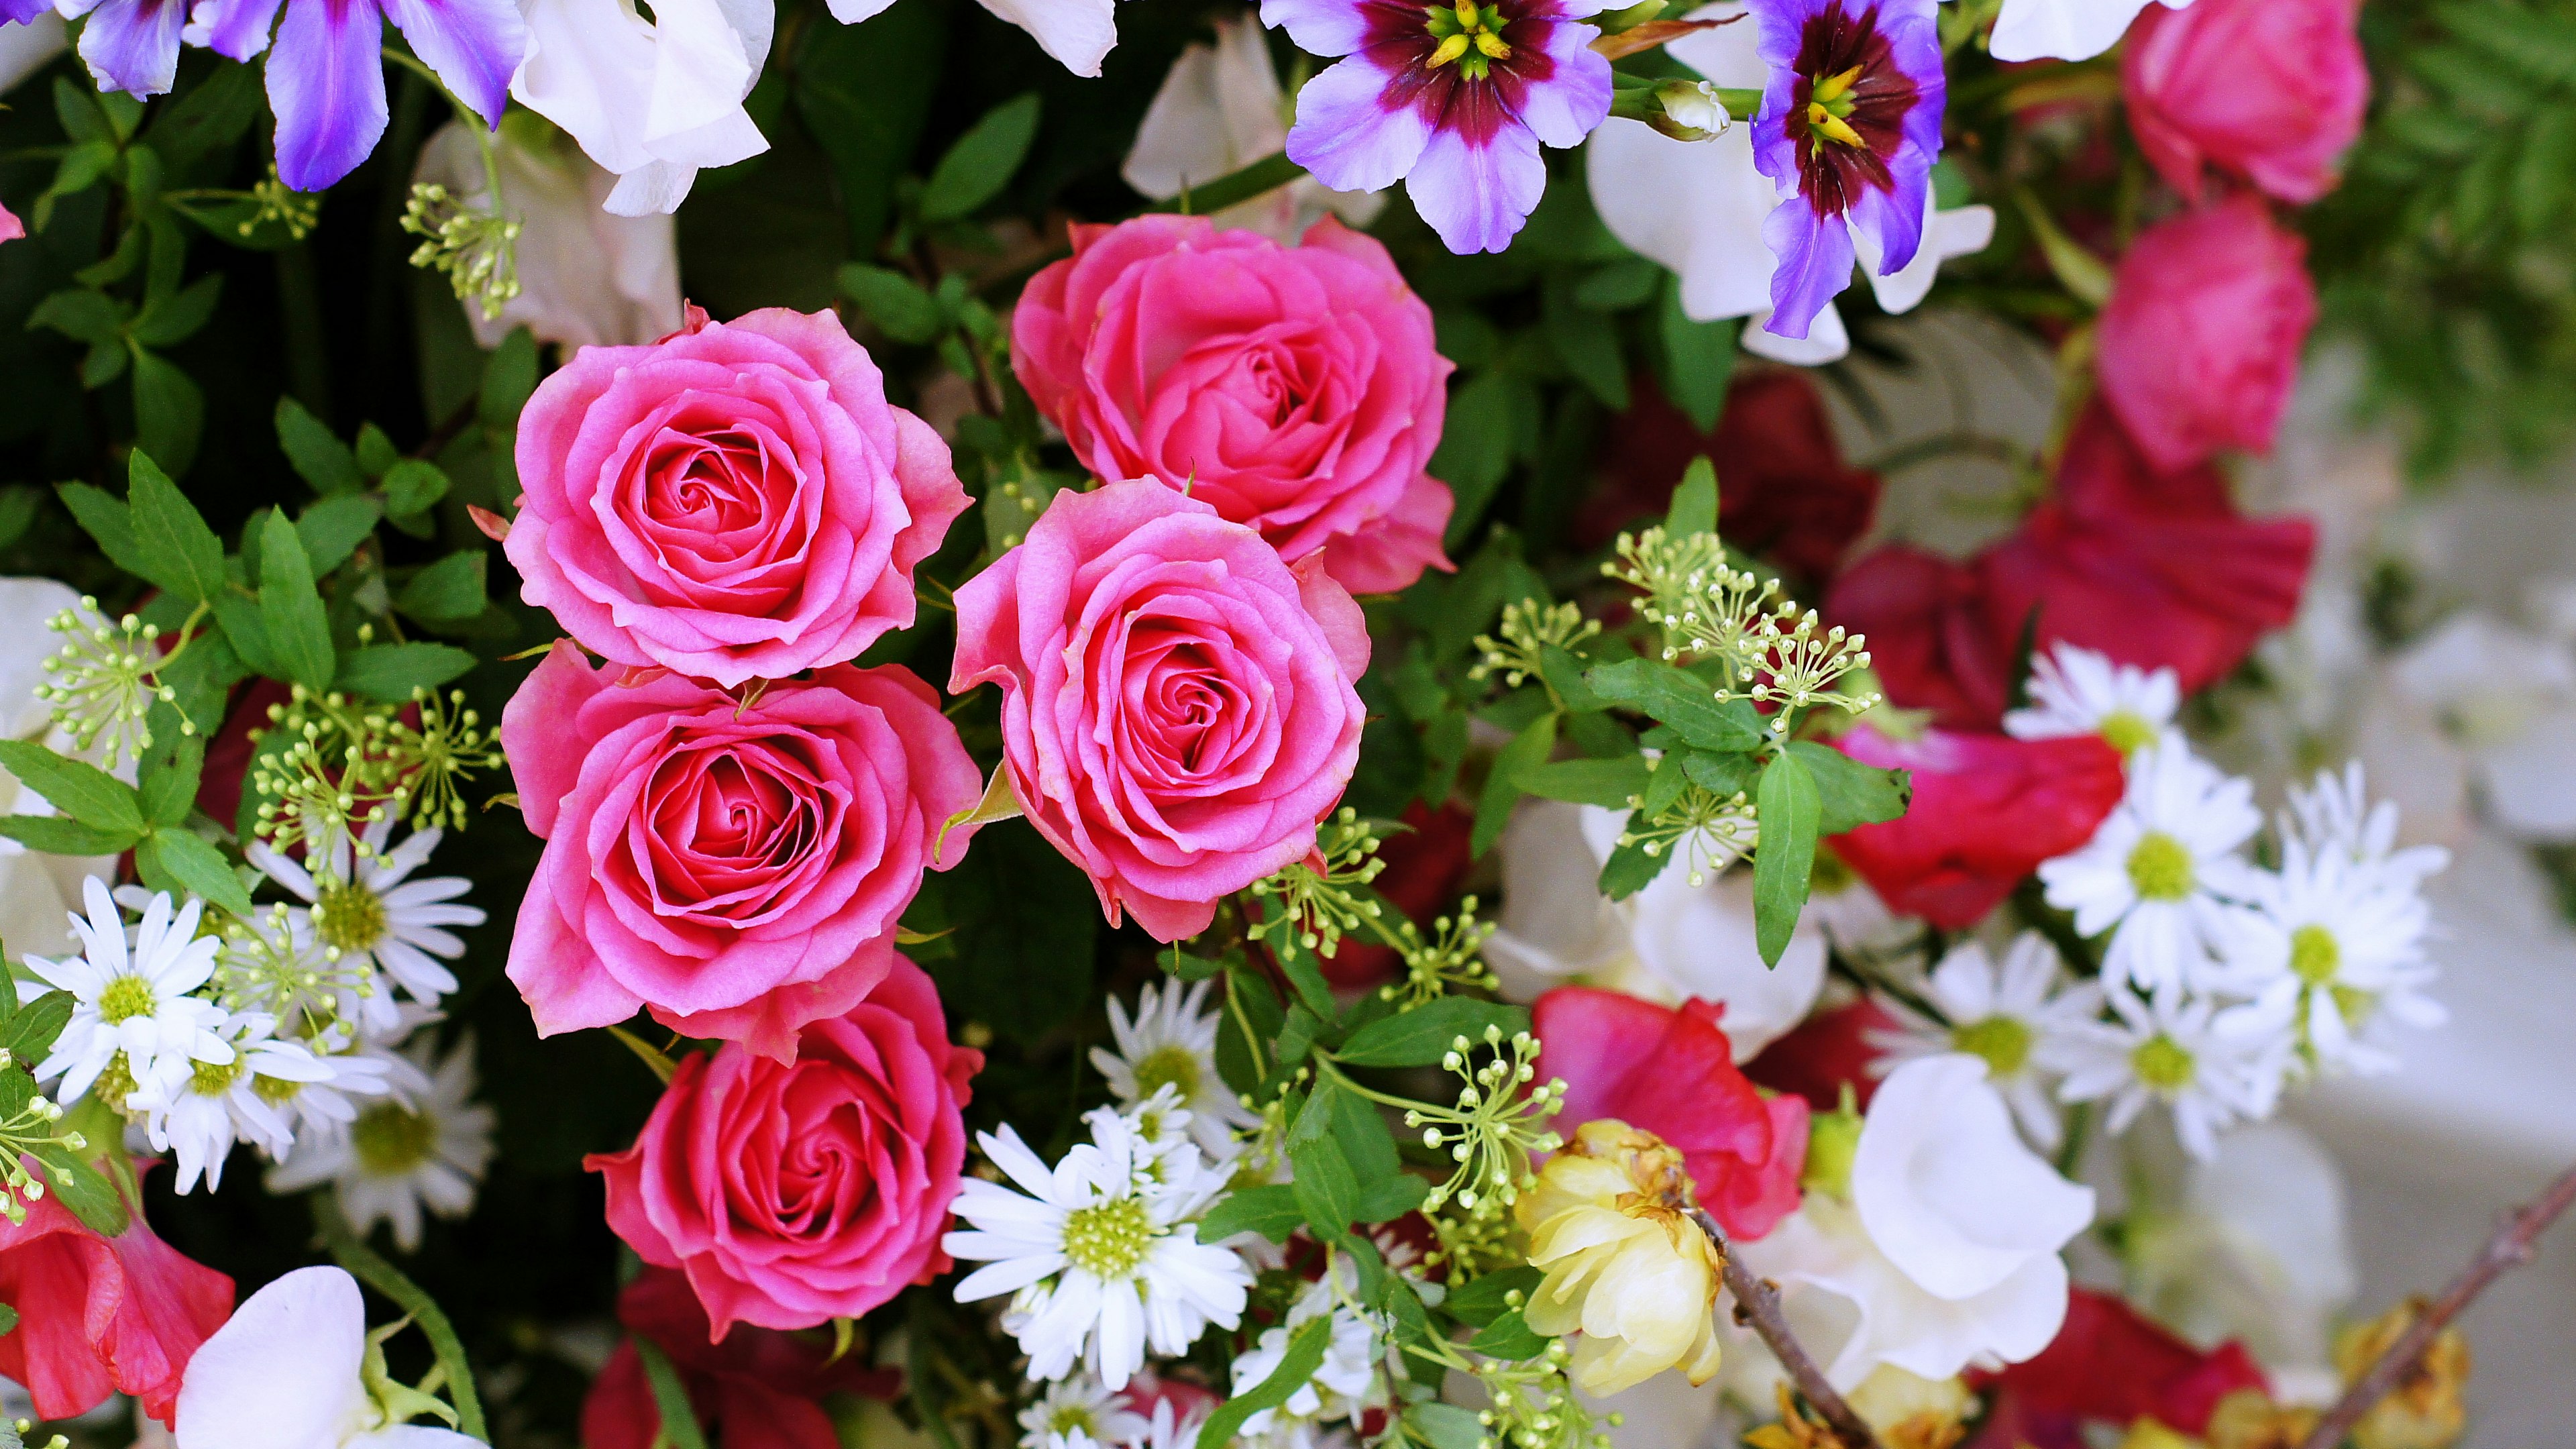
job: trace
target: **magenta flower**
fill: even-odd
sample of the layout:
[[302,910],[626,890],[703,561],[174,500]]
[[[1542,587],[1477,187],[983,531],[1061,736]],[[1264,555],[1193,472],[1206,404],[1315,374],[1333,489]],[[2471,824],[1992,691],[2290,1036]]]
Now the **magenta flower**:
[[1573,147],[1606,118],[1613,93],[1609,62],[1588,47],[1598,30],[1579,21],[1603,8],[1605,0],[1495,0],[1426,6],[1391,0],[1263,0],[1263,23],[1285,28],[1300,47],[1318,56],[1345,57],[1302,88],[1286,154],[1333,191],[1377,191],[1403,178],[1416,209],[1453,252],[1503,251],[1544,192],[1546,177],[1538,146]]
[[1931,168],[1939,153],[1946,86],[1933,0],[1747,0],[1759,24],[1759,54],[1771,69],[1753,134],[1756,168],[1775,182],[1783,198],[1764,221],[1764,240],[1779,260],[1772,279],[1773,314],[1766,331],[1801,339],[1824,304],[1849,284],[1857,240],[1876,275],[1892,276],[1913,259],[1921,240]]

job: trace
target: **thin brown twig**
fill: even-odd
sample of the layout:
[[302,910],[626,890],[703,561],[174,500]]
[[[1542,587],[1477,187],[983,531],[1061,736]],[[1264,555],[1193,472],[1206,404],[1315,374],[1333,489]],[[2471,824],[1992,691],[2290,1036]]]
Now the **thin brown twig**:
[[1733,1252],[1718,1222],[1703,1208],[1694,1210],[1694,1219],[1717,1247],[1724,1260],[1723,1281],[1737,1301],[1740,1320],[1747,1321],[1779,1360],[1801,1394],[1826,1421],[1849,1449],[1878,1449],[1872,1431],[1828,1381],[1820,1367],[1794,1335],[1783,1315],[1776,1287],[1752,1273]]
[[2508,1215],[2474,1258],[2371,1367],[2352,1384],[2301,1445],[2299,1449],[2337,1449],[2364,1415],[2411,1372],[2442,1330],[2503,1273],[2532,1261],[2538,1237],[2576,1202],[2576,1167],[2570,1167],[2533,1201]]

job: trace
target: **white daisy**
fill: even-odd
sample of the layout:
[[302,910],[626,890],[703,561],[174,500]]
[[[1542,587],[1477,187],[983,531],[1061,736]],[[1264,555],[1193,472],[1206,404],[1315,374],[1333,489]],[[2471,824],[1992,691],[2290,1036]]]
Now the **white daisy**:
[[2315,1064],[2373,1074],[2395,1070],[2399,1059],[2383,1045],[2364,1039],[2390,1020],[2425,1029],[2448,1019],[2442,1006],[2422,990],[2439,974],[2420,950],[2429,925],[2429,910],[2404,867],[2363,864],[2340,848],[2318,856],[2295,834],[2286,839],[2282,872],[2262,877],[2253,909],[2236,918],[2223,954],[2230,989],[2253,999],[2221,1015],[2219,1029],[2265,1039],[2289,1030]]
[[1882,995],[1879,1002],[1903,1024],[1899,1030],[1870,1033],[1870,1040],[1888,1053],[1873,1069],[1880,1074],[1914,1058],[1961,1052],[1985,1061],[1989,1080],[2007,1102],[2026,1137],[2043,1148],[2054,1148],[2060,1140],[2060,1121],[2041,1078],[2067,1068],[2070,1041],[2083,1036],[2098,1018],[2104,999],[2098,983],[2068,981],[2057,952],[2037,933],[2025,933],[2013,943],[2000,967],[1974,942],[1952,948],[1926,979],[1925,994],[1947,1022],[1933,1019],[1894,997]]
[[1050,1170],[1009,1127],[978,1137],[985,1154],[1018,1188],[973,1178],[964,1181],[953,1211],[973,1229],[948,1233],[941,1246],[956,1258],[986,1263],[955,1286],[959,1303],[1012,1294],[1003,1322],[1029,1357],[1032,1380],[1062,1379],[1078,1360],[1110,1389],[1123,1389],[1143,1363],[1148,1346],[1159,1356],[1184,1353],[1211,1322],[1230,1330],[1239,1323],[1251,1277],[1238,1255],[1219,1245],[1199,1243],[1194,1220],[1225,1182],[1186,1142],[1172,1158],[1157,1158],[1154,1144],[1129,1117],[1101,1110],[1088,1115],[1093,1141],[1077,1144]]
[[[342,1136],[355,1124],[370,1099],[391,1096],[414,1102],[434,1089],[432,1079],[417,1063],[382,1042],[367,1040],[348,1045],[329,1037],[304,1042],[330,1074],[307,1083],[273,1079],[262,1081],[261,1094],[289,1118],[295,1136]],[[271,1158],[281,1160],[288,1154],[278,1150]]]
[[203,904],[192,898],[174,910],[169,894],[155,893],[130,941],[122,912],[101,880],[91,876],[83,885],[88,915],[69,918],[83,954],[55,962],[29,955],[25,962],[43,984],[19,982],[21,1000],[32,1000],[52,989],[72,995],[74,1013],[35,1074],[39,1081],[60,1079],[59,1099],[77,1100],[122,1056],[122,1095],[143,1082],[188,1071],[192,1062],[223,1066],[233,1061],[233,1048],[217,1033],[225,1015],[214,1003],[190,994],[205,984],[213,971],[217,942],[196,934]]
[[1089,1374],[1077,1373],[1049,1386],[1018,1414],[1023,1449],[1084,1449],[1132,1443],[1149,1432],[1149,1420],[1134,1411],[1125,1395],[1109,1390]]
[[408,1252],[419,1245],[423,1208],[444,1217],[460,1217],[471,1209],[476,1187],[492,1155],[493,1111],[470,1100],[475,1086],[472,1039],[468,1035],[443,1058],[435,1058],[435,1042],[423,1037],[404,1054],[430,1079],[427,1090],[377,1101],[359,1112],[344,1134],[309,1134],[299,1139],[291,1156],[270,1172],[266,1182],[272,1192],[294,1192],[331,1182],[343,1214],[362,1236],[378,1221],[390,1221],[397,1244]]
[[1154,1096],[1160,1088],[1170,1085],[1191,1115],[1190,1132],[1197,1144],[1214,1161],[1228,1162],[1240,1151],[1234,1129],[1258,1126],[1258,1119],[1223,1080],[1214,1063],[1220,1015],[1204,1005],[1214,980],[1210,978],[1191,984],[1185,991],[1176,983],[1149,983],[1141,990],[1132,1019],[1115,997],[1108,1002],[1109,1020],[1117,1051],[1095,1046],[1089,1056],[1121,1104],[1132,1107]]
[[371,824],[360,839],[364,848],[354,852],[346,835],[335,838],[316,872],[259,842],[247,847],[247,859],[267,876],[309,904],[301,915],[327,961],[356,955],[372,962],[414,998],[431,1006],[458,986],[454,975],[440,962],[462,956],[464,943],[444,927],[482,925],[487,915],[481,908],[454,903],[471,885],[457,876],[408,880],[428,859],[444,833],[435,828],[416,831],[390,850],[391,816]]
[[2116,662],[2099,652],[2062,642],[2033,659],[2029,686],[2030,706],[2008,712],[2002,720],[2006,733],[2029,740],[2096,734],[2127,756],[2159,740],[2172,729],[2181,694],[2176,673],[2168,668],[2149,671]]
[[2242,899],[2248,869],[2236,854],[2261,825],[2249,781],[2227,776],[2192,754],[2178,736],[2139,752],[2130,763],[2126,794],[2085,847],[2039,866],[2049,905],[2074,913],[2076,930],[2089,937],[2115,930],[2104,963],[2104,978],[2152,990],[2198,985],[2207,974],[2217,935],[2225,928],[2229,899]]
[[1353,1306],[1357,1293],[1356,1269],[1338,1254],[1331,1273],[1304,1288],[1282,1325],[1265,1329],[1253,1346],[1235,1359],[1230,1370],[1232,1393],[1242,1395],[1267,1380],[1285,1357],[1292,1334],[1309,1321],[1330,1314],[1331,1323],[1325,1357],[1311,1378],[1292,1392],[1280,1407],[1258,1411],[1243,1421],[1239,1441],[1263,1449],[1314,1449],[1337,1423],[1355,1427],[1370,1409],[1386,1407],[1390,1394],[1380,1370],[1385,1351],[1368,1319]]
[[177,1159],[173,1190],[183,1194],[193,1190],[201,1175],[208,1191],[218,1190],[227,1155],[238,1140],[250,1142],[274,1159],[287,1155],[295,1140],[293,1119],[282,1103],[308,1084],[329,1081],[335,1073],[302,1044],[275,1038],[276,1019],[263,1013],[237,1013],[226,1020],[219,1034],[235,1049],[232,1061],[221,1064],[194,1061],[188,1071],[146,1078],[126,1102],[128,1112],[140,1111],[146,1136],[155,1150],[172,1153]]
[[1156,1400],[1145,1430],[1130,1442],[1130,1449],[1196,1449],[1199,1433],[1209,1416],[1206,1412],[1193,1412],[1185,1417],[1176,1415],[1171,1398],[1166,1397]]
[[2106,1125],[2112,1133],[2123,1132],[2152,1100],[2170,1107],[2179,1139],[2194,1156],[2206,1161],[2216,1152],[2216,1132],[2238,1121],[2268,1118],[2277,1102],[2289,1053],[2288,1041],[2277,1034],[2268,1039],[2214,1029],[2215,1001],[2174,991],[2145,998],[2115,986],[2106,993],[2115,1019],[2068,1043],[2069,1071],[2058,1093],[2067,1102],[2110,1099]]
[[2410,889],[2446,867],[2450,854],[2440,846],[2395,847],[2400,815],[2393,800],[2369,801],[2362,764],[2358,759],[2348,762],[2343,772],[2320,771],[2312,788],[2290,787],[2281,832],[2285,845],[2295,843],[2317,857],[2338,856],[2381,873],[2390,885]]

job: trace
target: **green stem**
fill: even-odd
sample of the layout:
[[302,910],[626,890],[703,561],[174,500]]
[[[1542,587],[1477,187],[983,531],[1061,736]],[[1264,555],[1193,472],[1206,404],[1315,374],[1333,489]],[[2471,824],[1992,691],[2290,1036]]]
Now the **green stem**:
[[1244,1038],[1257,1076],[1266,1078],[1268,1070],[1261,1040],[1249,1021],[1233,982],[1229,980],[1227,984],[1227,1008]]
[[311,1200],[315,1223],[334,1259],[345,1269],[395,1303],[422,1329],[446,1374],[449,1392],[458,1416],[458,1431],[475,1439],[490,1443],[469,1360],[449,1319],[429,1294],[359,1239],[327,1194],[315,1193]]
[[668,1444],[673,1449],[708,1449],[703,1433],[696,1420],[694,1408],[671,1360],[657,1345],[641,1335],[631,1335],[630,1341],[645,1372],[659,1421],[655,1442]]
[[1210,214],[1258,197],[1288,184],[1306,174],[1305,169],[1280,152],[1196,187],[1185,187],[1181,194],[1159,209],[1175,209],[1187,214]]
[[2075,1180],[2090,1128],[2094,1104],[2088,1101],[2072,1104],[2065,1119],[2065,1137],[2055,1162],[2058,1174],[2071,1180]]

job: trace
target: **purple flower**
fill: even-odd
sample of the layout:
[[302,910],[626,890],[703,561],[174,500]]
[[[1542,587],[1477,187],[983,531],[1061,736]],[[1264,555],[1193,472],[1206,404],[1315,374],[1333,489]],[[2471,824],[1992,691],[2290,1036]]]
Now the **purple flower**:
[[1446,6],[1382,0],[1264,0],[1261,17],[1313,55],[1345,57],[1302,88],[1286,154],[1332,191],[1377,191],[1403,178],[1415,207],[1453,252],[1501,251],[1539,201],[1547,177],[1538,146],[1573,147],[1606,118],[1613,88],[1609,62],[1588,47],[1597,30],[1577,21],[1602,9],[1607,0],[1462,0]]
[[100,90],[119,90],[143,97],[168,92],[173,84],[180,46],[181,28],[186,18],[187,0],[67,0],[58,7],[67,18],[89,17],[77,43],[80,56]]
[[1753,133],[1756,167],[1776,184],[1783,198],[1763,223],[1764,240],[1779,261],[1772,278],[1773,314],[1765,329],[1783,337],[1804,339],[1813,318],[1850,280],[1857,240],[1867,247],[1876,275],[1891,276],[1912,260],[1920,244],[1931,168],[1939,153],[1946,86],[1933,0],[1747,0],[1759,23],[1759,52],[1770,72]]
[[[270,29],[283,3],[284,12],[266,68],[266,84],[276,122],[276,161],[281,181],[297,191],[320,191],[337,182],[369,155],[385,128],[388,114],[381,55],[383,21],[391,20],[412,50],[461,102],[498,127],[511,77],[526,52],[527,33],[514,0],[197,0],[186,39],[245,62],[270,47]],[[177,0],[107,0],[107,6],[173,4]]]

